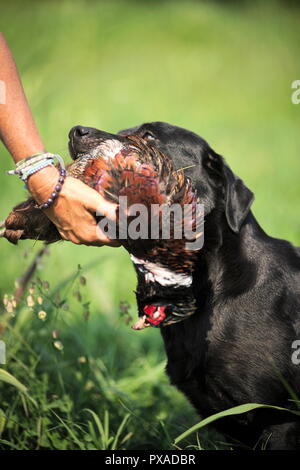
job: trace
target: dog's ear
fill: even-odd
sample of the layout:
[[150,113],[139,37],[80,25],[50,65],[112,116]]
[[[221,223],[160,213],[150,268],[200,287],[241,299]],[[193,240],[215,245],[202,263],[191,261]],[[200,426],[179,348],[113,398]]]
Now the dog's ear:
[[225,193],[225,212],[227,223],[233,232],[238,233],[242,224],[244,221],[250,210],[251,205],[254,200],[254,195],[250,189],[244,184],[242,180],[235,175],[225,162],[224,158],[210,149],[207,155],[206,164],[207,169],[215,174],[217,173],[220,180],[221,180]]
[[228,224],[233,231],[233,232],[238,233],[242,224],[244,221],[250,210],[251,205],[254,200],[254,195],[250,189],[244,184],[242,180],[235,175],[227,165],[223,161],[223,170],[225,193],[225,213]]

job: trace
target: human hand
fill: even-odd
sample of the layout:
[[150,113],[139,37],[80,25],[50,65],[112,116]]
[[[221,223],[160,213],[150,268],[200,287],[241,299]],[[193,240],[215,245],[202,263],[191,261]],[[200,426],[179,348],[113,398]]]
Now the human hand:
[[[62,238],[77,244],[81,244],[97,246],[107,245],[115,247],[120,246],[119,240],[110,240],[104,232],[99,229],[95,218],[93,214],[97,212],[112,220],[116,219],[116,205],[107,201],[97,192],[80,181],[72,177],[67,177],[57,198],[50,208],[44,211],[47,216],[56,226]],[[39,204],[47,200],[57,183],[59,175],[58,171],[55,167],[49,166],[30,176],[27,183],[30,191],[33,197]]]

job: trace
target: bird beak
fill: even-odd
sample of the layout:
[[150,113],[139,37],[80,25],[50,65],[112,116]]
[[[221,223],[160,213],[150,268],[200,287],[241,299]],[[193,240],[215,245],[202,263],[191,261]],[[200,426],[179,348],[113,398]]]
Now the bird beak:
[[146,315],[143,315],[145,316],[139,318],[137,322],[133,325],[130,327],[134,330],[141,330],[147,327],[151,326],[149,322],[147,322]]

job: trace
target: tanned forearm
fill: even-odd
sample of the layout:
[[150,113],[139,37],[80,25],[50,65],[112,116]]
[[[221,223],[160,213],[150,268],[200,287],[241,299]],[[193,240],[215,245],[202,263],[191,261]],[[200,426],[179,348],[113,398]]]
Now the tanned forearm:
[[1,138],[11,154],[15,162],[36,153],[44,151],[44,145],[34,122],[17,70],[15,62],[2,33],[0,33],[0,79],[4,84],[5,96],[5,100],[4,104],[0,104],[0,126]]
[[[78,243],[99,245],[108,244],[114,246],[121,245],[118,241],[109,240],[104,232],[97,230],[97,223],[93,214],[98,211],[102,214],[114,219],[116,206],[106,200],[98,193],[80,181],[73,178],[67,177],[57,199],[45,212],[58,229],[63,239]],[[6,91],[5,100],[1,99],[0,104],[0,136],[16,163],[27,157],[40,152],[44,152],[44,146],[33,119],[17,70],[14,60],[2,33],[0,33],[0,80],[4,83]],[[59,177],[59,171],[53,166],[47,166],[28,177],[27,182],[28,187],[34,199],[39,203],[47,201],[54,189]]]

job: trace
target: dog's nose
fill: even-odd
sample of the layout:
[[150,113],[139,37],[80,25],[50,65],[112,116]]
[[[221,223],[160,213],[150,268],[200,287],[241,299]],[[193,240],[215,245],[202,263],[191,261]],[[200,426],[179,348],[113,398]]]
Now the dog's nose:
[[72,128],[69,133],[69,138],[73,137],[78,138],[89,135],[91,130],[90,128],[78,125]]

